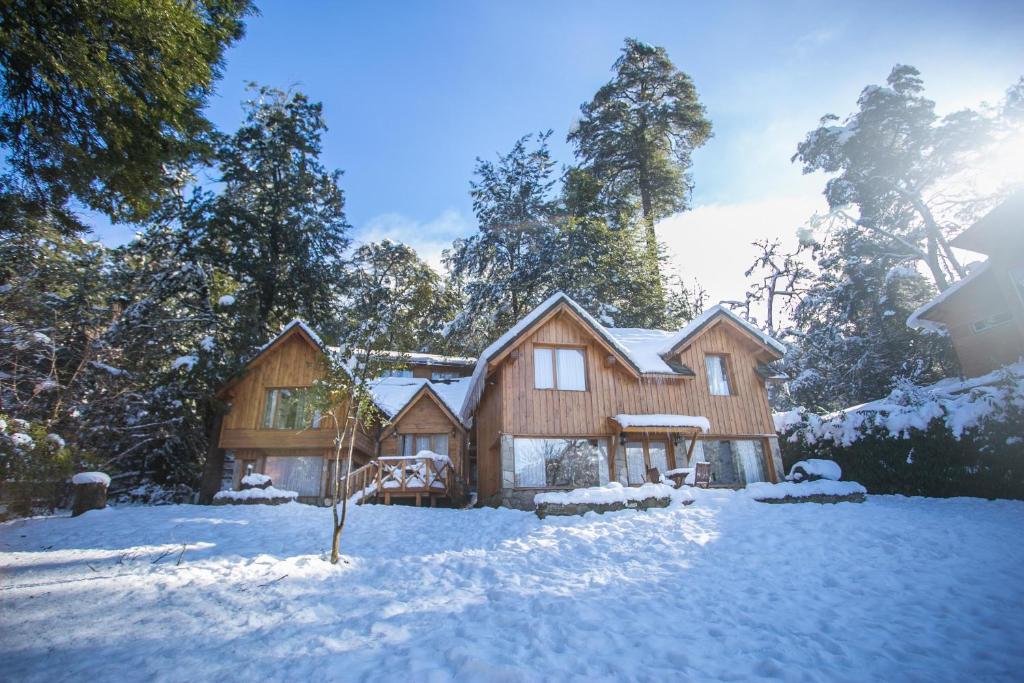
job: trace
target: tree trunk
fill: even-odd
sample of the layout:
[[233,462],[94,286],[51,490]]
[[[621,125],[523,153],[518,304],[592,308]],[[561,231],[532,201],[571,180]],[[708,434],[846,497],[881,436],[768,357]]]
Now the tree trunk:
[[211,504],[214,496],[219,490],[223,476],[224,460],[224,451],[218,445],[224,415],[218,411],[213,417],[208,436],[207,454],[200,486],[199,499],[199,504],[206,505]]
[[[339,519],[336,502],[332,507],[333,511],[334,527],[330,560],[332,564],[338,564],[340,557],[340,540],[347,517],[347,505],[350,494],[352,465],[355,434],[358,427],[360,415],[358,408],[351,424],[351,431],[349,437],[349,443],[346,466],[345,488],[343,497],[341,502],[342,506],[341,514]],[[340,441],[338,448],[340,454]]]

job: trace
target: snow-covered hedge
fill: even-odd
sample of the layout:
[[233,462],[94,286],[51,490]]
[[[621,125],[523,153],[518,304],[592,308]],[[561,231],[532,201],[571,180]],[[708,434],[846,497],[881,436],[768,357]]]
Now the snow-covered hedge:
[[971,496],[1024,499],[1024,363],[1018,363],[984,376],[967,380],[948,379],[928,387],[902,383],[888,397],[828,415],[820,416],[798,410],[776,415],[776,424],[781,427],[783,459],[788,468],[800,461],[814,458],[836,461],[848,479],[859,481],[874,493],[899,493],[908,495]]

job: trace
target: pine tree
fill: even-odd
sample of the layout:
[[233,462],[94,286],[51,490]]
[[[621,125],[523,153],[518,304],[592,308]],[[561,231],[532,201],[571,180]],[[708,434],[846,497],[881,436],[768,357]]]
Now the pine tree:
[[418,257],[413,249],[403,244],[385,240],[358,246],[347,265],[346,293],[339,311],[340,337],[357,340],[366,333],[365,326],[371,322],[380,327],[371,334],[380,348],[406,351],[425,350],[440,342],[441,327],[454,316],[458,301],[444,285],[438,273]]
[[311,103],[305,95],[261,87],[255,99],[246,103],[246,119],[234,135],[222,139],[217,150],[217,163],[224,188],[219,193],[207,195],[188,209],[188,226],[206,261],[220,264],[220,269],[239,287],[234,294],[240,322],[252,332],[251,343],[265,339],[296,315],[321,328],[331,321],[344,278],[343,258],[349,242],[339,171],[327,171],[319,160],[322,136],[326,128],[320,103]]
[[553,167],[547,143],[551,131],[537,135],[535,148],[529,148],[533,135],[521,137],[509,153],[499,156],[497,163],[477,159],[476,178],[471,184],[471,194],[478,223],[478,233],[456,241],[444,256],[457,290],[462,292],[465,302],[462,310],[448,328],[447,335],[459,348],[478,351],[512,325],[546,297],[551,290],[552,246],[556,234]]
[[[939,291],[966,274],[948,239],[961,230],[969,219],[992,202],[992,197],[967,197],[951,203],[949,183],[958,181],[958,174],[980,161],[996,127],[995,118],[966,109],[939,119],[934,102],[924,97],[924,85],[917,68],[899,64],[892,69],[885,86],[870,85],[863,90],[858,101],[858,110],[839,124],[839,117],[829,114],[799,145],[793,160],[801,163],[805,173],[821,170],[834,175],[824,189],[830,208],[845,217],[855,228],[908,260],[920,260],[925,266]],[[846,211],[847,207],[856,207],[852,215]]]
[[621,55],[613,66],[615,77],[599,89],[592,100],[582,105],[580,122],[567,138],[575,145],[578,157],[587,171],[599,184],[610,215],[629,218],[639,209],[645,229],[646,248],[652,262],[658,261],[658,245],[654,227],[657,220],[685,209],[692,184],[688,175],[693,151],[705,143],[711,134],[711,127],[691,79],[674,65],[663,48],[648,45],[633,39],[627,39]]
[[254,10],[249,0],[201,0],[185,3],[174,0],[11,0],[0,5],[0,141],[7,155],[9,189],[31,209],[59,215],[66,230],[81,227],[66,205],[71,198],[118,219],[145,216],[175,179],[168,172],[205,155],[203,140],[210,128],[202,110],[221,71],[224,51],[243,35],[243,18]]

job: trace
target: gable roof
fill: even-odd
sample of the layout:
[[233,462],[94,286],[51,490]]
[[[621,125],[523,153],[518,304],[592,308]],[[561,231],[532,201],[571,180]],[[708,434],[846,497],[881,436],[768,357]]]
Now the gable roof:
[[469,378],[444,382],[433,382],[424,378],[410,378],[388,377],[374,380],[371,386],[374,401],[388,417],[392,423],[398,422],[410,408],[423,398],[427,397],[435,402],[445,415],[457,426],[464,429],[466,425],[458,415],[469,383]]
[[1024,247],[1024,190],[1019,190],[950,241],[950,244],[954,247],[991,255],[997,251],[1004,252],[1019,253]]
[[326,353],[328,348],[321,339],[305,322],[298,319],[294,319],[282,328],[280,333],[257,349],[255,354],[216,392],[215,396],[221,397],[244,377],[245,372],[268,355],[271,350],[276,348],[293,336],[298,336],[304,340],[313,347],[322,352]]
[[786,346],[761,330],[722,304],[718,304],[704,311],[667,341],[660,351],[661,356],[669,356],[673,355],[693,341],[701,332],[718,319],[723,317],[734,323],[751,336],[756,342],[781,356],[786,353]]
[[920,307],[908,316],[906,323],[908,327],[938,334],[947,334],[946,325],[942,320],[934,317],[935,309],[953,298],[962,290],[977,280],[988,270],[989,260],[975,266],[967,276],[952,284],[938,295]]
[[482,396],[488,364],[513,348],[517,340],[561,306],[575,314],[589,329],[624,361],[624,365],[638,375],[666,375],[678,377],[691,377],[695,374],[690,368],[667,360],[681,347],[694,339],[713,322],[723,316],[732,321],[768,350],[780,356],[787,350],[784,345],[720,304],[710,308],[681,330],[675,332],[662,330],[638,328],[606,328],[564,292],[558,292],[537,306],[482,352],[476,364],[460,415],[467,422]]

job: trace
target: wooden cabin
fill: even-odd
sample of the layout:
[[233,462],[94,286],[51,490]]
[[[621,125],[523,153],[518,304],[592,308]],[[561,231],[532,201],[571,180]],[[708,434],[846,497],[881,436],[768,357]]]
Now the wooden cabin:
[[1024,358],[1024,192],[1020,192],[999,206],[950,242],[955,247],[983,254],[988,257],[986,261],[975,266],[969,275],[951,286],[908,318],[908,326],[949,334],[963,373],[969,377],[982,375]]
[[[778,378],[768,366],[785,352],[782,345],[724,307],[714,306],[680,331],[604,327],[572,299],[560,292],[537,307],[476,359],[404,353],[410,372],[393,373],[372,382],[373,397],[388,423],[358,432],[353,473],[345,475],[362,500],[424,504],[451,503],[474,491],[482,503],[531,508],[537,491],[595,486],[613,481],[634,485],[692,469],[698,461],[711,463],[712,486],[740,486],[753,481],[778,481],[782,474],[781,458],[767,397],[766,383]],[[311,330],[296,320],[262,350],[221,394],[230,405],[218,443],[233,456],[233,486],[248,472],[269,473],[276,487],[299,491],[301,501],[327,502],[335,476],[331,461],[333,430],[305,404],[304,391],[313,383],[325,348]]]
[[681,331],[605,328],[565,294],[559,294],[539,306],[507,334],[489,347],[480,357],[461,417],[474,419],[478,496],[485,503],[530,508],[537,491],[592,486],[617,481],[629,486],[647,481],[651,467],[663,474],[692,467],[697,460],[712,463],[712,485],[739,486],[752,481],[778,481],[782,475],[781,459],[765,385],[776,377],[767,364],[782,357],[785,348],[722,306],[714,306]]
[[[324,503],[333,492],[335,427],[329,417],[318,415],[308,403],[307,392],[321,371],[323,355],[327,350],[314,332],[299,321],[293,321],[249,362],[242,373],[219,391],[219,397],[230,405],[222,421],[218,445],[225,450],[233,487],[238,488],[242,477],[252,472],[270,475],[275,487],[297,491],[301,502]],[[398,374],[376,380],[371,387],[387,425],[357,430],[353,459],[353,471],[363,470],[358,477],[367,489],[367,467],[381,458],[392,458],[407,453],[411,464],[423,449],[449,458],[443,470],[464,481],[466,426],[456,417],[468,379],[457,379],[471,371],[476,360],[410,353],[420,374],[431,375],[431,368],[444,373],[458,372],[454,379],[431,380]],[[393,493],[397,498],[407,494],[412,500],[433,502],[443,494],[426,484],[420,487],[408,485]],[[374,470],[373,478],[387,475]],[[340,407],[342,421],[347,406]]]

